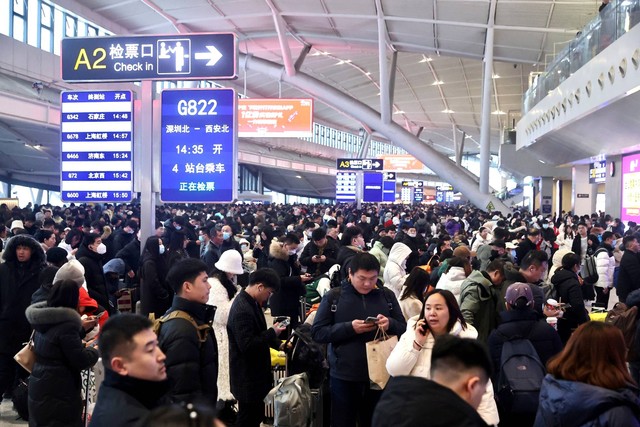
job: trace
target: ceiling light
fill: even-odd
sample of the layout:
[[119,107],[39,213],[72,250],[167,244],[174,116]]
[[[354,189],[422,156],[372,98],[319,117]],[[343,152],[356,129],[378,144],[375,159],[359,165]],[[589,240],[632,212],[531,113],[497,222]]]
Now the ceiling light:
[[497,111],[494,111],[490,114],[497,115],[505,115],[506,113],[500,110],[495,110]]
[[440,85],[444,84],[444,82],[440,80],[437,80],[433,82],[432,85]]
[[32,147],[36,149],[40,149],[44,146],[41,144],[36,144]]
[[423,54],[422,57],[422,59],[418,62],[420,63],[424,63],[433,61],[432,60],[432,58],[428,57]]
[[371,74],[371,72],[367,72],[366,71],[365,76],[370,76]]
[[302,179],[302,176],[298,175],[294,176],[299,179]]
[[405,114],[405,112],[401,110],[397,110],[392,114]]
[[353,62],[350,60],[339,60],[336,65],[340,65],[347,64]]
[[495,72],[492,76],[493,79],[499,79],[500,77],[500,75],[496,73]]
[[454,111],[449,109],[444,109],[446,110],[442,110],[441,112],[446,114],[450,114],[454,113]]

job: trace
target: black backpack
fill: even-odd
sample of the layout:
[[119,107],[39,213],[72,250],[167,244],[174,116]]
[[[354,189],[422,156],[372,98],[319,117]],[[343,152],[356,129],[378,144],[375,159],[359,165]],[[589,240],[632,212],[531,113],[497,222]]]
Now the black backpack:
[[[287,341],[285,348],[290,348],[288,363],[287,367],[290,375],[306,372],[308,376],[310,388],[315,389],[320,388],[329,370],[329,366],[325,356],[326,352],[325,346],[317,343],[312,339],[311,330],[311,325],[304,323],[297,327]],[[291,346],[287,345],[291,342]]]
[[500,333],[505,339],[501,354],[498,380],[496,384],[496,396],[499,406],[507,413],[536,413],[538,406],[540,390],[546,371],[532,343],[528,338],[521,336],[516,336],[509,338]]

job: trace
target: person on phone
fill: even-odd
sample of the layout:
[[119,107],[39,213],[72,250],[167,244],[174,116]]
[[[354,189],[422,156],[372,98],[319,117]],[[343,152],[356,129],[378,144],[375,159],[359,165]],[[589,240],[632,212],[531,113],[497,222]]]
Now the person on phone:
[[300,309],[299,298],[305,295],[306,291],[305,284],[313,280],[313,277],[308,273],[302,274],[300,266],[297,260],[297,256],[296,251],[300,243],[299,238],[293,233],[288,233],[284,238],[282,242],[275,240],[272,243],[269,250],[270,257],[268,265],[280,276],[282,290],[273,296],[269,301],[272,316],[276,317],[281,316],[288,316],[291,320],[291,328],[294,329],[300,324]]
[[[430,379],[431,359],[432,351],[437,338],[448,334],[463,338],[477,339],[477,331],[465,321],[454,295],[449,290],[435,289],[427,294],[421,313],[409,319],[406,330],[389,357],[386,365],[388,373],[393,377],[405,375],[415,376]],[[478,412],[488,425],[497,425],[499,421],[498,411],[494,398],[492,383],[489,381],[479,407]]]
[[300,263],[307,268],[307,272],[313,276],[327,273],[332,266],[337,263],[337,244],[331,239],[327,239],[326,232],[323,228],[315,228],[311,234],[311,243],[306,245],[300,257]]
[[265,413],[264,399],[272,386],[270,347],[276,349],[281,345],[278,336],[287,328],[279,322],[268,328],[262,308],[273,294],[280,290],[280,278],[273,269],[257,269],[250,275],[248,286],[236,295],[230,309],[226,327],[229,340],[229,371],[231,392],[238,401],[238,413],[235,427],[259,427]]
[[331,408],[331,426],[336,427],[355,427],[357,422],[360,427],[370,427],[373,410],[382,392],[371,389],[367,366],[366,343],[373,340],[378,329],[382,329],[389,335],[401,335],[407,326],[397,299],[391,290],[377,287],[379,263],[373,255],[366,253],[358,253],[351,259],[347,279],[343,280],[340,286],[331,290],[323,297],[312,327],[312,335],[314,340],[320,343],[328,343],[330,372]]

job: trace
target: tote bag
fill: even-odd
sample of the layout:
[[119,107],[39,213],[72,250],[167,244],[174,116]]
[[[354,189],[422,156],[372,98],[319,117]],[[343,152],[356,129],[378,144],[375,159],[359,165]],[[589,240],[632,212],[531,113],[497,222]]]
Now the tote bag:
[[374,338],[374,340],[366,343],[366,351],[369,376],[372,389],[381,390],[385,387],[390,377],[387,371],[386,366],[387,359],[398,342],[397,336],[388,336],[385,330],[379,327]]

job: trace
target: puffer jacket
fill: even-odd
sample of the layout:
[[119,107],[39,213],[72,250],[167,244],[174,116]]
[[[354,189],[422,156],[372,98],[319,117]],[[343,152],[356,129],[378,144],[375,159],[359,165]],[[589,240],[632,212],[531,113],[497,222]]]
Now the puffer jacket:
[[390,251],[388,258],[387,263],[383,277],[384,281],[384,286],[389,289],[395,294],[396,298],[399,298],[402,287],[408,275],[405,269],[406,261],[411,253],[411,249],[405,243],[398,242],[393,245]]
[[613,276],[615,269],[615,259],[613,256],[613,249],[610,245],[602,244],[596,252],[596,266],[598,274],[598,280],[594,285],[601,288],[604,288],[613,286]]
[[[25,311],[30,304],[33,293],[40,287],[39,275],[45,265],[45,255],[40,244],[33,237],[26,235],[17,235],[8,240],[3,255],[4,263],[0,264],[0,352],[12,356],[20,350],[31,334],[31,328],[25,316]],[[16,250],[18,246],[25,246],[31,248],[31,257],[29,261],[22,263],[17,261]]]
[[375,241],[373,246],[369,253],[375,257],[379,261],[380,265],[380,269],[378,277],[383,280],[384,270],[388,261],[388,255],[384,251],[382,243],[379,241]]
[[440,278],[437,284],[436,288],[448,290],[452,292],[456,298],[459,305],[460,303],[460,299],[462,284],[467,277],[465,271],[463,267],[454,267],[456,266],[450,268],[448,272],[444,273]]
[[551,280],[551,282],[556,288],[560,302],[571,305],[565,311],[562,317],[558,321],[558,330],[562,339],[565,344],[572,332],[581,324],[590,321],[589,317],[584,305],[583,295],[580,283],[576,274],[570,271],[560,268],[555,273]]
[[465,321],[476,329],[478,333],[478,340],[486,343],[490,332],[495,329],[498,323],[498,293],[485,272],[473,271],[466,280],[461,285],[460,308]]
[[45,301],[30,306],[26,311],[26,317],[35,330],[34,347],[37,358],[33,371],[29,379],[29,396],[28,401],[30,426],[56,426],[65,427],[82,425],[81,371],[94,365],[98,359],[98,350],[84,346],[80,337],[81,327],[80,315],[73,309],[61,307],[48,307]]
[[103,271],[103,256],[91,250],[85,244],[81,244],[75,256],[85,269],[85,277],[89,294],[94,299],[111,314],[115,314],[115,308],[110,304],[106,281]]
[[[391,353],[386,363],[387,370],[391,376],[418,376],[426,379],[430,379],[431,356],[435,340],[433,335],[430,333],[422,350],[418,351],[413,348],[413,342],[415,339],[415,325],[419,317],[418,315],[409,319],[407,323],[407,329],[400,339],[398,343]],[[486,423],[490,425],[497,425],[499,420],[498,411],[494,397],[493,386],[490,380],[487,384],[486,391],[477,410]],[[463,327],[461,323],[457,321],[449,333],[457,337],[475,339],[477,338],[477,331],[470,325]]]
[[[386,334],[400,336],[406,329],[406,323],[397,300],[391,291],[385,288],[376,288],[365,294],[360,294],[346,279],[340,286],[329,291],[323,298],[317,312],[312,328],[313,339],[320,343],[328,343],[330,371],[330,376],[346,381],[369,382],[365,344],[374,339],[376,331],[356,335],[351,322],[356,319],[363,320],[370,316],[385,315],[389,320],[389,327]],[[330,310],[334,304],[337,311]]]
[[[218,351],[216,339],[212,331],[208,331],[206,341],[200,344],[197,332],[192,323],[184,319],[177,318],[163,324],[160,329],[158,336],[159,344],[166,357],[165,365],[169,379],[174,383],[170,393],[172,401],[179,402],[188,402],[195,397],[203,397],[210,402],[217,402]],[[174,295],[172,306],[167,313],[176,310],[182,310],[191,315],[198,325],[211,324],[215,313],[215,308],[209,305],[190,301]]]
[[588,427],[636,427],[640,426],[640,403],[636,389],[627,388],[619,390],[611,390],[579,382],[557,379],[549,374],[544,379],[540,393],[540,401],[534,427],[558,427],[565,426]]
[[293,329],[297,326],[300,309],[299,308],[299,298],[306,294],[306,288],[300,277],[301,271],[299,264],[296,262],[297,255],[289,255],[281,242],[273,241],[269,249],[270,257],[268,266],[277,272],[280,279],[280,290],[271,296],[269,302],[273,316],[290,316]]

